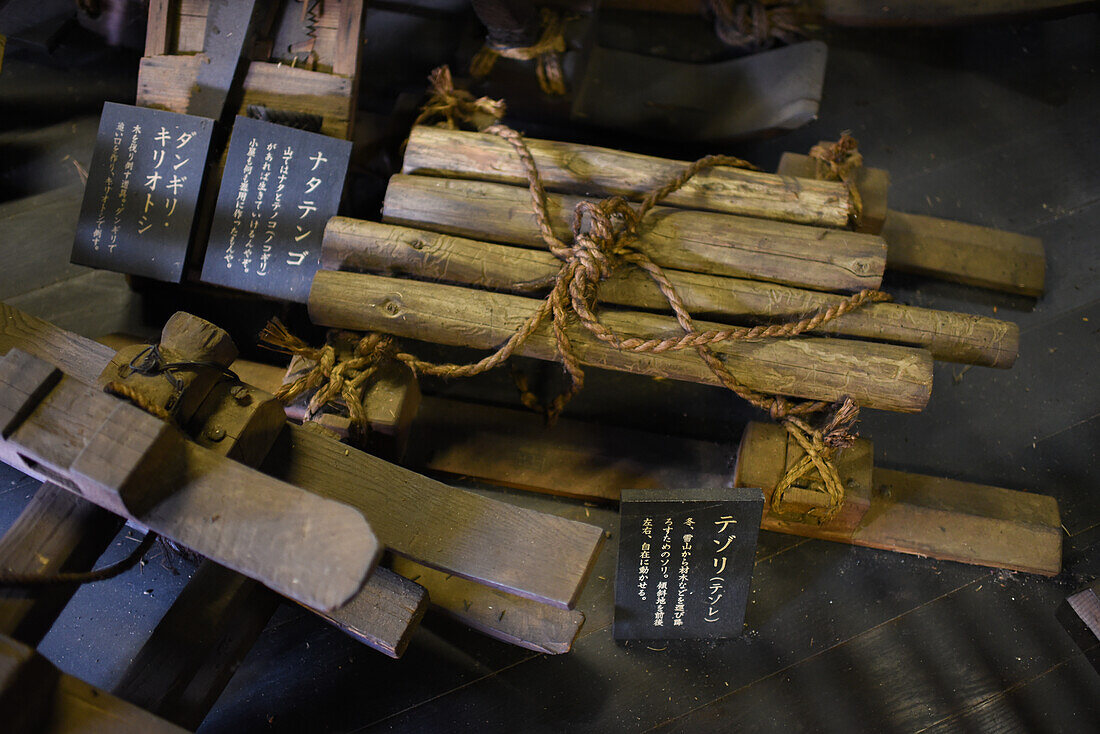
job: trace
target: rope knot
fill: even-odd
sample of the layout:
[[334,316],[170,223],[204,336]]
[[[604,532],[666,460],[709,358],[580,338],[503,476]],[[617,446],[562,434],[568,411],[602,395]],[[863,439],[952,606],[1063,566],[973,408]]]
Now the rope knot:
[[792,44],[805,37],[807,32],[799,25],[798,10],[795,3],[788,0],[769,0],[765,2],[738,2],[734,0],[708,0],[709,15],[713,16],[716,34],[722,42],[740,51],[753,52],[770,48],[779,43]]
[[863,157],[858,148],[858,142],[848,131],[844,131],[836,143],[820,143],[812,147],[808,153],[809,157],[815,161],[817,178],[844,182],[852,199],[852,221],[857,227],[862,218],[863,206],[862,198],[856,184],[857,173],[863,165]]
[[482,131],[498,122],[505,115],[506,107],[504,102],[484,96],[476,98],[467,90],[455,87],[450,69],[446,65],[435,68],[429,75],[429,86],[430,96],[413,125],[425,124],[429,120],[441,118],[437,124],[448,129],[459,129],[465,124]]
[[536,60],[536,73],[540,88],[545,94],[556,96],[564,96],[567,90],[561,56],[566,50],[564,34],[566,19],[559,13],[549,8],[543,8],[541,12],[542,32],[537,42],[530,46],[511,46],[496,42],[490,37],[470,62],[470,74],[476,78],[483,78],[491,72],[498,58],[502,57],[522,61]]

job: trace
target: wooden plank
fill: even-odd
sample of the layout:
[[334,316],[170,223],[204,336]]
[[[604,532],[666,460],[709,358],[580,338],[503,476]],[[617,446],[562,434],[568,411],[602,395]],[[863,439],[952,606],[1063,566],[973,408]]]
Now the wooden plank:
[[1032,297],[1040,297],[1045,291],[1045,251],[1039,238],[937,218],[891,211],[881,233],[888,243],[888,268],[936,277],[944,280]]
[[[0,290],[6,298],[11,298],[87,272],[85,268],[69,263],[83,192],[83,185],[74,185],[0,204],[0,228],[6,234],[0,245],[0,255],[7,264],[0,276]],[[34,242],[34,247],[28,247],[27,242]]]
[[377,568],[368,580],[362,591],[346,604],[330,612],[316,612],[322,617],[344,632],[393,658],[398,658],[402,656],[429,605],[428,593],[422,586],[385,568]]
[[210,561],[204,561],[133,660],[112,693],[189,730],[197,729],[281,601],[276,594],[259,583]]
[[[362,36],[364,13],[364,0],[343,0],[337,13],[325,13],[321,19],[327,19],[330,15],[337,16],[335,48],[332,58],[332,70],[334,74],[350,77],[358,77],[359,67],[363,43]],[[355,96],[353,91],[353,101]]]
[[[178,433],[144,425],[146,419],[166,425],[135,407],[66,377],[51,391],[30,416],[2,443],[3,460],[28,474],[57,483],[243,573],[257,579],[283,594],[324,610],[344,603],[358,590],[381,550],[362,515],[352,508],[330,502],[268,478],[255,471],[183,439]],[[167,495],[138,513],[128,511],[138,490],[147,485]],[[159,448],[149,460],[127,447],[155,445]],[[114,428],[133,425],[134,431],[120,433]],[[10,352],[2,366],[11,369]]]
[[[244,81],[244,95],[239,114],[245,114],[249,105],[260,105],[282,110],[322,116],[321,134],[348,140],[351,132],[351,117],[352,81],[346,77],[253,60],[249,65]],[[137,93],[137,105],[185,113],[196,80],[199,56],[167,56],[143,57],[140,68]]]
[[170,21],[175,11],[173,0],[149,0],[147,12],[148,20],[147,24],[145,48],[144,56],[152,56],[168,54],[171,49],[169,34]]
[[0,720],[4,721],[6,731],[12,734],[70,734],[76,732],[110,732],[114,734],[165,734],[186,731],[81,680],[61,672],[32,648],[6,637],[0,636]]
[[[532,293],[526,283],[551,281],[562,263],[548,252],[475,241],[421,230],[335,216],[327,225],[323,242],[322,267],[331,270],[367,271],[388,275],[403,275],[524,295]],[[1013,323],[966,314],[904,306],[896,303],[875,303],[845,315],[816,330],[820,333],[841,335],[928,348],[934,359],[1007,368],[1016,361],[1020,330]],[[741,279],[669,270],[667,275],[689,311],[695,316],[710,317],[736,324],[763,323],[797,319],[841,302],[843,296]],[[636,268],[622,267],[599,287],[600,302],[669,312],[667,300],[650,277]]]
[[396,572],[424,586],[428,590],[433,608],[493,638],[539,652],[558,654],[569,652],[584,622],[585,616],[578,610],[564,610],[484,587],[462,578],[429,568],[403,558],[395,558],[393,564]]
[[[639,227],[639,248],[661,267],[770,281],[816,289],[856,291],[880,286],[886,258],[886,245],[878,236],[708,212],[657,206]],[[499,184],[396,174],[389,181],[383,208],[383,218],[387,223],[425,228],[449,234],[544,249],[527,189]],[[548,196],[548,214],[556,236],[570,238],[574,207],[582,200],[577,197],[553,194]]]
[[[1051,497],[964,482],[874,468],[868,507],[862,510],[856,527],[833,525],[803,528],[780,523],[764,523],[766,529],[960,562],[1052,575],[1061,572],[1061,525],[1056,501]],[[776,438],[781,428],[755,423],[743,436],[733,481],[736,486],[762,487],[767,495],[783,475],[786,449],[776,451],[776,443],[787,444],[786,436]],[[866,482],[847,470],[841,476]]]
[[724,486],[728,480],[732,449],[712,442],[679,440],[645,431],[602,426],[562,417],[549,428],[543,417],[535,413],[437,397],[426,396],[413,426],[407,465],[422,472],[468,478],[514,488],[602,502],[617,502],[622,488],[652,489],[676,486]]
[[[796,180],[779,175],[745,169],[719,167],[699,174],[661,202],[666,205],[829,227],[846,227],[851,213],[851,203],[844,184],[814,180],[813,176]],[[530,138],[524,138],[547,190],[591,197],[624,196],[635,200],[679,174],[689,163],[598,147]],[[510,143],[495,135],[423,126],[413,127],[404,154],[402,173],[477,180],[527,186],[525,170]]]
[[[0,568],[19,573],[50,575],[60,572],[78,572],[90,570],[123,526],[123,519],[59,487],[44,482],[0,541]],[[0,632],[31,646],[38,645],[79,587],[75,585],[54,585],[46,587],[29,589],[0,588]]]
[[1056,500],[1051,497],[941,478],[875,468],[874,486],[881,503],[873,503],[863,523],[851,539],[855,544],[962,562],[1054,576],[1061,572],[1062,531]]
[[420,563],[524,597],[565,608],[573,607],[602,543],[604,534],[600,528],[529,510],[449,487],[297,426],[290,426],[263,466],[266,471],[281,480],[361,509],[372,518],[372,527],[386,548]]
[[[1045,251],[1039,238],[948,220],[887,210],[888,174],[880,169],[864,168],[857,183],[864,198],[864,225],[867,231],[880,233],[887,243],[887,268],[919,274],[959,283],[1033,297],[1042,296],[1045,286]],[[784,153],[778,170],[781,174],[796,176],[813,176],[816,170],[811,158],[799,154]]]
[[[319,271],[314,279],[309,304],[311,318],[316,324],[363,331],[377,331],[438,343],[492,350],[507,340],[541,304],[541,300],[365,274]],[[866,407],[912,412],[922,409],[931,394],[931,358],[927,351],[870,342],[816,338],[802,338],[787,340],[727,341],[712,346],[738,381],[753,390],[817,400],[836,400],[845,396]],[[722,384],[692,349],[655,354],[621,351],[599,340],[580,327],[573,327],[570,334],[575,354],[584,365],[712,385]],[[657,338],[680,336],[683,332],[674,318],[638,312],[602,312],[602,322],[617,333]],[[551,361],[560,360],[549,325],[542,325],[518,351],[523,355]],[[719,327],[714,323],[696,322],[700,331]]]

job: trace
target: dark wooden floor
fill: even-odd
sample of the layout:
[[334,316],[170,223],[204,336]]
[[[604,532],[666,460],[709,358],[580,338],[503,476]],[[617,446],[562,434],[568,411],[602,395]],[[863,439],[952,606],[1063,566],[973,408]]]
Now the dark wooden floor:
[[[609,544],[579,605],[588,617],[575,651],[565,656],[538,655],[487,639],[446,620],[429,616],[401,661],[384,658],[289,605],[279,611],[205,723],[201,731],[730,731],[1100,731],[1100,676],[1054,616],[1061,601],[1100,570],[1100,246],[1100,20],[1093,13],[1052,21],[935,32],[857,32],[833,37],[820,121],[794,134],[733,150],[771,168],[785,149],[805,151],[815,141],[853,129],[869,163],[892,171],[892,208],[1021,231],[1044,238],[1048,255],[1048,295],[1036,302],[911,278],[891,277],[886,286],[904,302],[1010,318],[1022,326],[1021,359],[1009,372],[937,364],[932,402],[920,415],[865,414],[863,432],[875,439],[877,464],[1054,495],[1061,504],[1066,570],[1054,580],[763,532],[744,638],[715,645],[616,644],[610,636],[614,545]],[[109,83],[84,96],[40,89],[26,104],[52,111],[51,121],[14,116],[0,139],[0,180],[8,202],[0,205],[1,284],[17,304],[91,334],[139,324],[141,313],[115,277],[69,269],[63,247],[69,222],[13,199],[13,193],[64,196],[66,155],[87,155],[89,99],[126,96],[126,66],[120,63]],[[110,688],[185,580],[155,560],[138,573],[83,589],[41,648],[65,670]],[[595,375],[573,414],[614,423],[641,423],[732,442],[747,414],[717,391]],[[516,493],[507,499],[615,528],[614,510]],[[0,522],[6,527],[33,491],[33,482],[0,467]],[[11,74],[50,75],[9,60],[0,77],[0,106],[14,111],[3,95],[22,87]],[[9,154],[33,144],[54,165],[33,175]],[[121,557],[131,543],[122,536],[110,553]],[[7,278],[25,262],[28,275]],[[54,242],[47,258],[38,242]]]

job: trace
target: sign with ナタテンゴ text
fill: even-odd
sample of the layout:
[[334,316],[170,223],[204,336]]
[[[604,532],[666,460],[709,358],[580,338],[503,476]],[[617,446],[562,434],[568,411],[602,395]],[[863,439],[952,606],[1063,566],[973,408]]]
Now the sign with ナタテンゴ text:
[[306,302],[314,273],[320,268],[322,238],[326,222],[338,212],[351,149],[351,142],[276,124],[238,116],[234,125],[202,269],[201,281],[292,301]]

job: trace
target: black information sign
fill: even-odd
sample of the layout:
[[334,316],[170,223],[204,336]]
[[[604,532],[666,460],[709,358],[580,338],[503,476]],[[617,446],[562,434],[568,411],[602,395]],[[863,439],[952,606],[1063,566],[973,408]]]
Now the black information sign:
[[71,255],[72,263],[175,282],[181,279],[189,246],[213,128],[212,120],[170,112],[107,102],[104,106]]
[[320,265],[322,236],[327,221],[337,213],[351,150],[351,142],[266,122],[238,116],[233,130],[201,277],[201,281],[298,302],[306,302],[313,277]]
[[742,631],[764,500],[760,489],[693,489],[689,490],[626,490],[622,491],[615,598],[614,639],[718,639],[739,637]]

